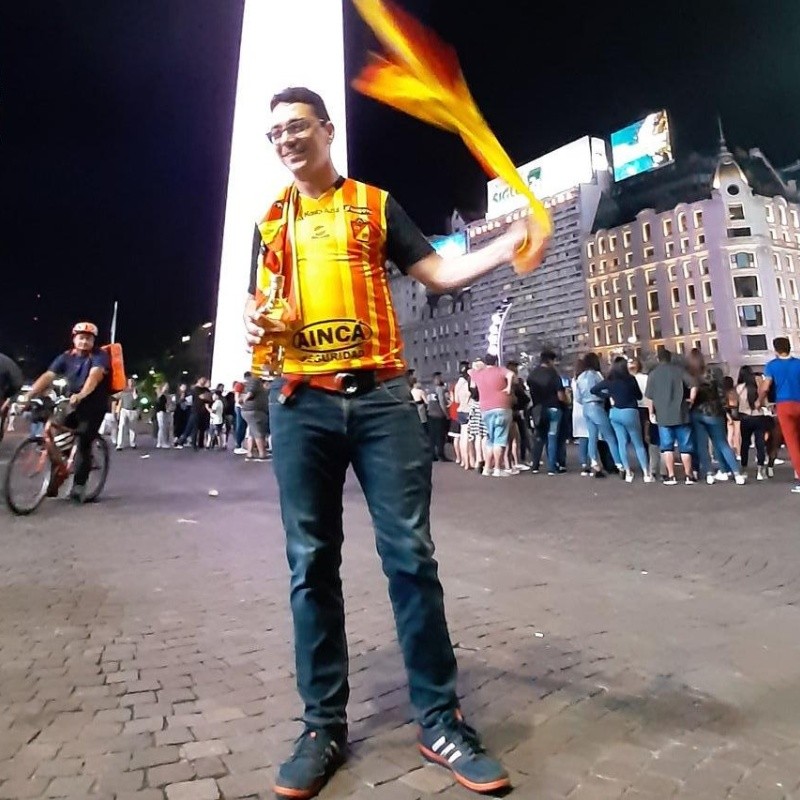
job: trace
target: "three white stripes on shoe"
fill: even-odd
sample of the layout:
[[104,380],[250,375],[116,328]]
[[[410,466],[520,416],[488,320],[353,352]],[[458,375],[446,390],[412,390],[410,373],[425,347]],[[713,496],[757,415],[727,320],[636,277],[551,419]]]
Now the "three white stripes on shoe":
[[[455,745],[447,742],[446,738],[442,735],[432,746],[433,752],[442,757],[446,757],[449,764],[451,764],[458,760],[462,755],[461,751],[456,749]],[[456,750],[452,754],[448,756],[453,750]]]

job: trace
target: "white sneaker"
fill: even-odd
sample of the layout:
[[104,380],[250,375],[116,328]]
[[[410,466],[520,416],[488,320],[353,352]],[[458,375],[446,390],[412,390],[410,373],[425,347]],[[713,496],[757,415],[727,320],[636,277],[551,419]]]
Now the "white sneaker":
[[520,473],[520,469],[517,467],[513,467],[510,471],[506,471],[509,472],[507,473],[513,476],[521,474]]
[[775,475],[774,471],[774,467],[770,466],[768,466],[766,470],[766,474],[768,479],[773,479]]
[[643,479],[644,483],[652,483],[656,480],[655,479],[653,475],[644,475]]
[[519,471],[529,471],[531,468],[530,464],[520,463],[516,465],[516,469]]
[[492,472],[492,471],[486,468],[484,468],[482,472],[482,476],[491,477],[493,473]]
[[735,477],[735,481],[737,485],[745,485],[747,481],[746,475],[742,474],[737,474],[733,477]]
[[632,471],[628,471],[625,475],[625,481],[628,483],[633,483],[634,479],[634,474]]
[[714,477],[716,481],[720,481],[722,482],[729,481],[730,477],[728,473],[719,470]]
[[777,458],[776,458],[774,462],[775,465],[778,466],[782,465],[786,463],[783,459]]
[[232,452],[236,455],[246,455],[248,451],[244,448],[235,448]]
[[709,485],[714,485],[715,481],[715,476],[711,474],[706,475],[706,483]]
[[766,475],[765,470],[763,466],[759,466],[757,471],[757,475],[756,477],[757,481],[763,481],[766,479]]

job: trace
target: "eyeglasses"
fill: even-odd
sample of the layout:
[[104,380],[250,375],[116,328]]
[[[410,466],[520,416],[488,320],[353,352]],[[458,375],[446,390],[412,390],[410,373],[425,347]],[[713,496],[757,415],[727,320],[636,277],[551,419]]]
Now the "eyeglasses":
[[267,131],[266,135],[271,144],[275,145],[283,139],[284,134],[294,137],[305,135],[309,132],[314,122],[318,122],[325,124],[328,120],[307,118],[292,119],[283,126],[276,126]]

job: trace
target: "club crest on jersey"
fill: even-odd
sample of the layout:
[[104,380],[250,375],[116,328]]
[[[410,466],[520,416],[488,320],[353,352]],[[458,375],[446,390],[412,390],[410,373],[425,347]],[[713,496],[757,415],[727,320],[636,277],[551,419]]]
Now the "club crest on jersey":
[[373,335],[371,327],[366,323],[360,320],[344,319],[332,319],[307,325],[294,334],[292,343],[295,348],[310,353],[328,353],[346,350],[358,346],[371,339]]
[[354,239],[359,242],[369,242],[370,238],[370,233],[369,220],[361,218],[356,218],[351,221],[351,228]]

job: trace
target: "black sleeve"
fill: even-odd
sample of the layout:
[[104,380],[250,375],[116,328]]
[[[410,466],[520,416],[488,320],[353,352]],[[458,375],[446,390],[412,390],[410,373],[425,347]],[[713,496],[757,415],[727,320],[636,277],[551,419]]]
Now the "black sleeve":
[[434,249],[405,211],[389,194],[386,205],[386,221],[387,231],[386,236],[387,258],[394,263],[403,274],[407,273],[409,268],[432,253]]
[[609,384],[607,380],[602,380],[593,386],[589,391],[596,396],[601,397],[605,397],[609,395]]
[[262,241],[259,229],[255,225],[252,245],[250,275],[248,290],[249,294],[255,296],[257,285],[257,273]]

